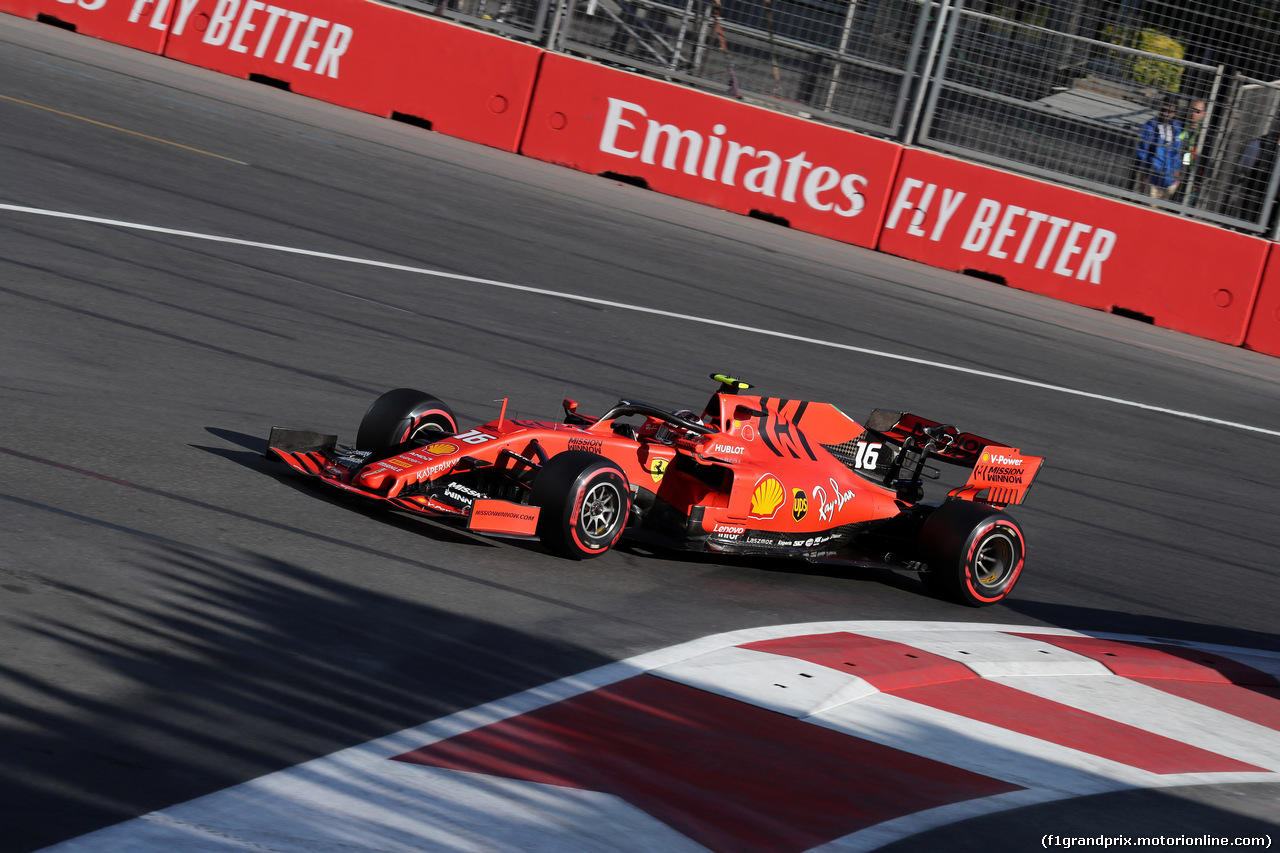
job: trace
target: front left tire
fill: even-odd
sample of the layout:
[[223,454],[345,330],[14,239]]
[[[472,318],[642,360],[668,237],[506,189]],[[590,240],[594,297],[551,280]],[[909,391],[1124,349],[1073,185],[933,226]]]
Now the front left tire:
[[539,508],[538,537],[553,554],[578,560],[599,556],[609,550],[619,539],[625,527],[631,507],[629,484],[624,473],[618,465],[604,457],[584,451],[567,451],[550,458],[539,472],[533,484],[530,502]]

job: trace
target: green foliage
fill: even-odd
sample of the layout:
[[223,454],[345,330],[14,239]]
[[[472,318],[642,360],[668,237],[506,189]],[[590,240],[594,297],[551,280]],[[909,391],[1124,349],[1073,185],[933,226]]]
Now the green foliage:
[[1182,60],[1186,54],[1184,45],[1165,33],[1151,28],[1135,28],[1110,26],[1105,29],[1103,35],[1109,43],[1134,48],[1150,55],[1125,54],[1122,60],[1122,66],[1127,77],[1135,83],[1175,93],[1181,90],[1183,70],[1181,66],[1154,58],[1158,55]]

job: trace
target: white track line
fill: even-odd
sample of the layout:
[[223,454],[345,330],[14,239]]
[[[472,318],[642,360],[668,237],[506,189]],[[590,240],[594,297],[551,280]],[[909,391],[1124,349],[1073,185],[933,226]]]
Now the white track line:
[[419,267],[259,242],[84,215],[0,203],[0,210],[79,221],[108,226],[268,250],[423,275],[642,313],[825,347],[1016,384],[1235,429],[1280,437],[1280,430],[1235,422],[993,372],[794,334],[632,304]]

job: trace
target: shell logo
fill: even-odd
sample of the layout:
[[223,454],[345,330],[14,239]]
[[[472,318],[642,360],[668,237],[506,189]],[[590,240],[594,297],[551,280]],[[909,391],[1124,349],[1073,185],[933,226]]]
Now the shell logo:
[[751,498],[750,516],[758,518],[772,519],[786,498],[786,491],[780,480],[772,474],[766,474],[760,478],[753,491]]
[[445,455],[456,452],[458,448],[457,445],[445,442],[430,444],[425,449],[426,452],[434,455]]
[[980,463],[986,463],[990,461],[990,456],[988,452],[983,452],[980,459]]

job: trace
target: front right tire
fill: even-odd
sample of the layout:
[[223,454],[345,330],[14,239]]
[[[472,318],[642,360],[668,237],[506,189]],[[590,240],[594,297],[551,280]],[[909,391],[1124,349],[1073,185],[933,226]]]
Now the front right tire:
[[457,422],[449,406],[434,396],[414,389],[402,388],[386,392],[374,401],[362,419],[357,435],[356,444],[357,449],[370,452],[375,459],[400,452],[409,442],[447,438],[457,433]]

